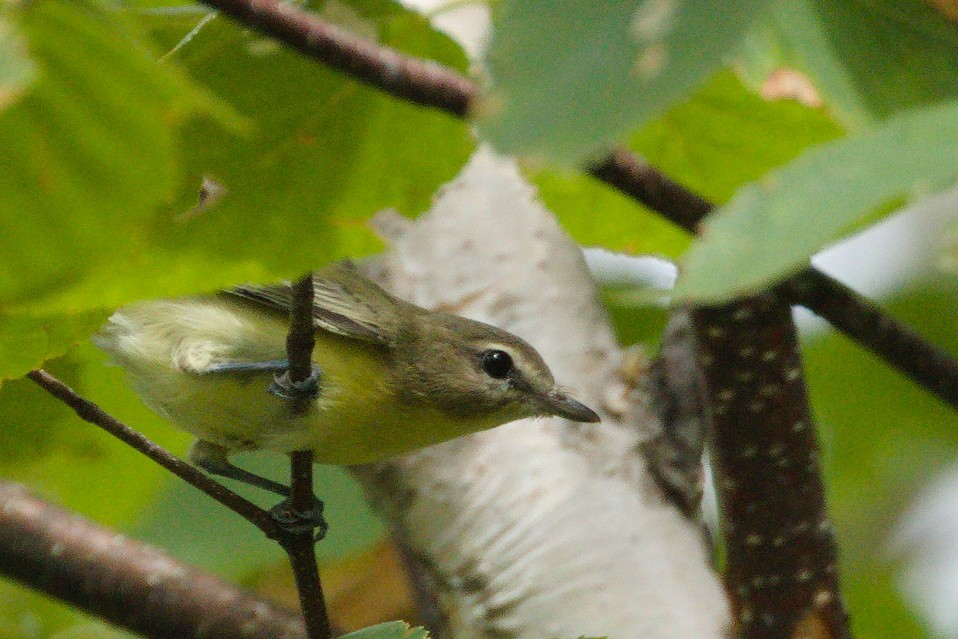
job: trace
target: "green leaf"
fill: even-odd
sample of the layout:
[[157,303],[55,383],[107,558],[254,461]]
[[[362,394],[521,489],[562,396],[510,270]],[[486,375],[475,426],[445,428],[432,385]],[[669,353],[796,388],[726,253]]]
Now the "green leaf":
[[703,234],[687,252],[675,296],[699,302],[717,302],[753,291],[802,268],[812,254],[873,214],[875,210],[892,201],[915,198],[942,189],[954,182],[958,173],[958,101],[906,113],[858,137],[825,144],[804,153],[788,165],[739,190],[732,200],[705,219]]
[[496,24],[489,59],[495,87],[478,108],[480,130],[500,151],[573,164],[608,147],[628,131],[680,99],[721,66],[726,52],[736,45],[755,12],[765,4],[762,0],[733,0],[719,3],[706,0],[646,0],[639,3],[623,0],[592,5],[570,0],[544,3],[533,0],[515,0],[507,4]]
[[[5,479],[27,483],[41,495],[106,525],[130,524],[149,500],[153,499],[160,482],[169,475],[157,465],[99,428],[81,420],[73,411],[28,380],[23,378],[9,381],[0,390],[0,473]],[[184,449],[189,438],[152,413],[131,391],[116,392],[123,383],[121,370],[104,366],[104,356],[89,344],[74,350],[70,356],[50,362],[46,368],[83,395],[143,433],[161,445]]]
[[[150,275],[138,279],[135,290],[110,271],[95,281],[108,281],[106,288],[89,282],[69,297],[77,304],[96,290],[115,288],[119,295],[170,295],[206,290],[246,280],[264,281],[290,277],[340,257],[358,255],[382,248],[365,223],[376,211],[391,207],[411,215],[426,209],[435,190],[459,170],[474,146],[465,122],[394,99],[217,16],[167,59],[233,105],[252,124],[249,134],[241,137],[205,121],[195,121],[185,128],[187,177],[145,233],[149,250],[138,256],[136,271]],[[372,0],[347,6],[335,3],[337,17],[373,40],[464,69],[466,60],[453,41],[432,30],[425,19],[384,0]],[[158,37],[172,49],[200,19],[195,16],[146,16]],[[219,184],[220,196],[206,206],[197,208],[197,190],[206,177]]]
[[27,94],[0,114],[0,146],[5,150],[4,170],[0,172],[0,234],[4,239],[4,250],[0,256],[0,305],[21,302],[46,289],[57,287],[81,277],[97,262],[113,258],[120,262],[147,218],[175,184],[175,152],[172,134],[175,124],[196,109],[212,110],[211,102],[189,87],[178,74],[156,64],[151,54],[135,38],[129,24],[94,1],[61,2],[42,0],[25,4],[17,14],[19,30],[27,39],[38,77]]
[[47,360],[61,355],[72,347],[88,338],[105,320],[110,313],[106,311],[91,311],[74,315],[65,313],[39,317],[31,315],[0,313],[0,381],[19,377],[40,366]]
[[955,53],[958,49],[958,25],[947,22],[929,3],[918,0],[776,0],[768,18],[750,34],[744,58],[753,75],[763,75],[782,66],[797,67],[809,75],[835,116],[846,125],[853,127],[867,126],[901,111],[958,97],[958,67],[955,63]]
[[633,136],[631,146],[638,151],[653,165],[671,178],[716,203],[725,203],[741,185],[759,178],[771,169],[783,165],[808,147],[838,138],[842,132],[825,113],[790,100],[766,101],[745,87],[734,73],[726,70],[719,73],[685,102],[674,107]]
[[343,635],[340,639],[427,639],[428,635],[427,631],[421,627],[411,627],[403,621],[395,621],[382,623],[368,627]]
[[[556,214],[563,227],[578,243],[588,246],[598,246],[631,254],[653,254],[678,257],[689,245],[688,234],[660,216],[640,206],[628,196],[581,173],[541,170],[532,174],[530,179],[535,185],[544,204]],[[601,223],[596,223],[597,216],[601,216]]]
[[[738,187],[789,161],[808,146],[836,138],[841,132],[824,113],[790,101],[766,102],[746,88],[731,71],[721,71],[702,88],[633,135],[631,145],[655,166],[677,181],[716,202],[725,202]],[[615,190],[577,172],[538,170],[531,173],[545,206],[557,214],[565,229],[582,245],[596,245],[633,254],[653,254],[677,257],[689,246],[688,234]],[[595,224],[596,214],[601,214],[602,224]]]

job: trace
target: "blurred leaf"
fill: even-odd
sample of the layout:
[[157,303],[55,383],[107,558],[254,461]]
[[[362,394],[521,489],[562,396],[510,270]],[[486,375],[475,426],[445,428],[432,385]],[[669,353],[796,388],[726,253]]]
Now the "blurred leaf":
[[804,266],[808,257],[872,214],[875,209],[897,199],[914,198],[950,186],[958,175],[958,102],[913,111],[884,123],[868,134],[818,146],[756,183],[743,187],[728,204],[706,217],[703,234],[687,253],[675,296],[698,301],[720,301],[755,290]]
[[585,4],[572,0],[544,3],[533,0],[514,0],[503,7],[495,26],[489,61],[494,83],[493,92],[479,105],[480,131],[502,152],[543,158],[571,165],[602,150],[628,131],[683,97],[723,64],[725,53],[735,46],[756,12],[766,4],[761,0],[735,0],[718,3],[705,0],[651,0],[639,2],[620,0],[598,4]]
[[546,207],[555,213],[564,228],[577,242],[586,246],[598,246],[631,254],[651,254],[676,257],[686,249],[690,241],[687,233],[667,221],[661,216],[642,207],[629,197],[581,173],[542,170],[533,173],[530,177]]
[[0,256],[0,303],[25,300],[39,292],[78,279],[98,261],[123,256],[158,202],[169,192],[175,181],[175,154],[172,131],[176,123],[198,108],[209,112],[213,105],[168,68],[158,67],[149,52],[132,38],[130,24],[92,0],[80,0],[68,3],[42,0],[25,4],[16,14],[20,30],[26,36],[37,71],[37,80],[20,101],[0,113],[0,146],[5,150],[4,169],[0,174],[0,229],[5,249]]
[[[284,560],[285,555],[276,543],[268,539],[257,529],[231,511],[214,503],[207,497],[183,482],[170,482],[161,498],[149,508],[134,533],[137,537],[161,547],[186,562],[228,577],[238,578],[271,563]],[[330,526],[329,533],[315,548],[320,561],[368,547],[382,536],[384,527],[366,502],[360,486],[340,467],[317,465],[315,469],[315,492],[325,505],[324,514]],[[288,484],[289,470],[289,457],[272,453],[257,453],[238,456],[234,459],[241,467]],[[280,499],[257,489],[227,480],[221,480],[239,493],[267,508],[272,507]],[[222,539],[230,539],[230,544],[223,544]]]
[[0,313],[0,385],[3,380],[19,377],[40,366],[47,360],[61,355],[73,346],[88,338],[109,315],[108,311],[93,311],[74,315],[64,313],[41,317]]
[[35,69],[27,54],[26,47],[22,37],[15,31],[8,19],[7,12],[0,8],[0,111],[16,101],[22,94],[27,86],[35,78]]
[[897,639],[924,639],[932,635],[920,624],[915,614],[902,600],[895,586],[893,573],[888,569],[873,568],[865,573],[842,573],[842,587],[850,613],[850,618],[853,637],[880,637],[893,635]]
[[723,70],[685,102],[674,107],[633,136],[631,143],[648,161],[671,178],[714,202],[725,203],[741,185],[759,178],[771,169],[783,165],[808,147],[838,138],[842,132],[823,112],[789,100],[766,101],[745,87],[734,73]]
[[[702,88],[633,135],[631,145],[653,165],[680,183],[716,202],[725,202],[738,187],[789,161],[809,146],[836,138],[842,133],[823,113],[788,100],[766,102],[746,88],[732,72],[724,71],[717,74]],[[653,254],[677,257],[690,244],[688,234],[615,190],[580,173],[539,170],[531,175],[545,205],[556,213],[566,230],[581,244],[601,246],[634,254]],[[596,223],[596,215],[601,215],[602,224]]]
[[669,316],[669,310],[663,307],[632,303],[632,300],[623,300],[621,293],[613,293],[605,292],[603,298],[619,343],[626,346],[641,343],[653,349],[657,348]]
[[938,102],[958,96],[958,66],[954,65],[958,41],[958,26],[948,22],[926,2],[914,0],[776,0],[769,17],[753,30],[743,59],[754,75],[763,75],[782,66],[794,66],[807,73],[822,94],[831,111],[846,125],[859,128],[907,109]]
[[420,627],[413,628],[404,622],[400,621],[393,621],[379,624],[343,635],[340,639],[426,639],[429,635],[424,628]]
[[[16,379],[0,388],[0,473],[6,479],[27,483],[43,497],[70,508],[105,525],[127,527],[137,519],[142,509],[154,496],[161,481],[168,477],[166,471],[100,429],[79,419],[74,412],[27,379]],[[187,438],[150,412],[131,391],[123,390],[120,369],[104,367],[103,355],[88,344],[75,350],[68,356],[48,363],[47,369],[83,395],[165,447],[174,442],[177,449],[183,448]]]
[[[26,379],[15,379],[0,387],[0,477],[26,484],[39,495],[105,525],[128,529],[137,521],[145,506],[154,499],[158,488],[169,476],[167,472],[100,429],[79,419],[73,411]],[[185,448],[187,436],[174,430],[146,408],[132,392],[124,389],[119,368],[104,367],[104,355],[86,343],[68,356],[48,363],[47,368],[66,383],[162,445],[179,451]],[[89,617],[11,582],[0,581],[0,639],[42,639],[78,623],[89,624]]]

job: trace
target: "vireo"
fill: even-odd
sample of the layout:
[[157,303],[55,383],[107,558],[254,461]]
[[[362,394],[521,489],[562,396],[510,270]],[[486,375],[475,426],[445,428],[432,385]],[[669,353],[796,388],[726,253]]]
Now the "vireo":
[[299,391],[312,397],[305,412],[291,410],[290,389],[280,382],[287,367],[285,343],[293,290],[288,286],[234,288],[213,296],[137,303],[116,312],[93,340],[127,372],[132,386],[148,406],[197,438],[189,453],[190,460],[206,470],[287,495],[288,488],[233,466],[227,458],[234,452],[261,449],[282,452],[314,450],[316,462],[347,465],[367,463],[522,418],[554,415],[581,422],[599,422],[599,415],[560,390],[539,354],[522,339],[492,326],[442,312],[427,310],[396,298],[360,275],[351,265],[338,264],[315,273],[313,314],[316,330],[313,375]]

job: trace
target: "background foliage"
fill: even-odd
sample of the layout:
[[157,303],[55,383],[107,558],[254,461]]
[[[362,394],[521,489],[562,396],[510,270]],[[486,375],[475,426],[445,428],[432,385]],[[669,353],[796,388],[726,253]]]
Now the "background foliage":
[[[197,293],[240,281],[269,281],[290,276],[342,256],[368,253],[380,247],[363,222],[380,208],[393,207],[410,216],[424,210],[436,188],[456,174],[476,142],[465,123],[379,94],[190,4],[42,0],[0,7],[0,238],[0,476],[24,482],[55,501],[169,549],[185,559],[281,597],[286,580],[272,577],[283,563],[273,544],[65,410],[19,376],[42,364],[109,411],[179,453],[188,441],[140,405],[87,339],[114,307],[137,298]],[[891,212],[896,206],[955,182],[958,111],[958,29],[921,0],[832,0],[709,2],[619,2],[607,13],[560,1],[545,14],[536,0],[514,0],[497,7],[489,61],[494,90],[481,109],[479,135],[529,159],[527,174],[576,240],[617,250],[684,258],[684,295],[719,299],[798,268],[820,247]],[[926,637],[895,589],[895,566],[881,548],[915,490],[958,451],[956,415],[840,337],[826,333],[805,345],[813,403],[821,423],[831,501],[843,554],[843,575],[858,636]],[[615,192],[568,168],[601,152],[611,140],[628,144],[674,178],[719,203],[730,202],[708,222],[711,231],[695,241]],[[465,71],[468,63],[459,48],[421,17],[387,0],[329,0],[309,8],[367,38]],[[320,548],[333,570],[368,550],[383,532],[353,483],[339,470],[327,469],[319,477],[333,532]],[[0,638],[123,636],[7,582],[0,582]],[[928,337],[958,354],[953,325],[958,297],[953,274],[942,272],[899,294],[891,308]],[[631,305],[619,294],[610,308],[623,342],[654,341],[663,312]],[[815,99],[769,99],[770,79],[783,67],[803,74]],[[199,206],[197,190],[205,177],[223,187],[213,200]],[[248,461],[278,475],[281,461],[261,455]]]

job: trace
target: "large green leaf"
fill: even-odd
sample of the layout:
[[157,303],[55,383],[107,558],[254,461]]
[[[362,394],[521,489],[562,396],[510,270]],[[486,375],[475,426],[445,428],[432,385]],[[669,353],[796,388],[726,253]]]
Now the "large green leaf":
[[45,361],[64,353],[73,346],[86,339],[108,316],[108,311],[91,311],[86,313],[72,314],[55,314],[39,317],[26,314],[21,315],[0,313],[0,387],[3,380],[19,377],[38,367]]
[[739,187],[790,161],[808,147],[838,138],[843,132],[825,113],[790,100],[767,101],[744,86],[732,71],[722,71],[704,87],[632,136],[631,145],[651,163],[671,178],[716,203],[725,203]]
[[[93,323],[80,320],[139,298],[185,295],[243,281],[266,281],[294,275],[344,255],[355,255],[379,246],[364,222],[374,211],[391,206],[413,215],[426,207],[434,190],[457,172],[472,146],[465,125],[446,116],[394,100],[217,18],[161,65],[139,44],[136,26],[94,4],[63,5],[43,0],[22,14],[23,29],[35,40],[41,77],[33,92],[0,116],[0,137],[16,171],[0,173],[0,227],[10,248],[0,259],[0,301],[8,302],[5,342],[40,342],[58,319],[65,318],[75,330],[60,329],[62,346],[0,355],[0,378],[21,374],[91,333]],[[368,36],[462,68],[466,61],[451,40],[432,31],[424,19],[381,0],[340,7],[333,18],[349,21]],[[221,125],[225,118],[197,120],[180,129],[186,142],[186,169],[178,172],[174,126],[200,100],[181,78],[183,69],[237,107],[246,121],[245,135]],[[201,19],[196,14],[170,13],[141,17],[172,47]],[[226,189],[221,198],[201,210],[196,207],[198,189],[205,175],[213,177]]]
[[798,68],[808,74],[823,96],[829,109],[846,125],[859,128],[906,109],[937,102],[958,96],[958,66],[954,63],[958,44],[958,25],[948,22],[928,2],[921,0],[776,0],[769,15],[749,36],[743,59],[754,77],[759,78],[784,65]]
[[[246,136],[237,136],[207,122],[194,121],[186,129],[187,178],[147,232],[152,252],[139,256],[137,268],[152,275],[148,282],[138,281],[140,294],[160,295],[218,287],[241,279],[260,280],[292,276],[342,256],[362,254],[381,247],[365,223],[379,209],[391,207],[411,215],[425,209],[437,187],[455,175],[473,146],[465,124],[441,113],[402,102],[356,82],[274,42],[236,26],[219,15],[167,58],[234,106],[252,125]],[[338,5],[336,17],[369,38],[462,69],[466,59],[452,41],[432,30],[424,18],[383,0]],[[176,45],[198,20],[195,16],[152,16],[153,31],[169,47]],[[197,189],[207,176],[220,185],[221,194],[212,204],[197,211]]]
[[705,0],[622,0],[593,4],[566,0],[544,3],[533,0],[515,0],[505,4],[496,23],[489,60],[494,86],[479,107],[480,130],[502,152],[540,157],[571,164],[599,151],[684,96],[722,65],[725,53],[737,43],[764,0],[730,0],[722,3]]
[[168,194],[175,182],[175,152],[173,134],[176,123],[193,110],[211,106],[177,74],[156,64],[150,53],[135,40],[127,22],[92,0],[65,2],[38,0],[13,13],[22,36],[26,39],[38,76],[27,94],[0,114],[0,146],[4,151],[4,170],[0,172],[0,234],[4,239],[4,250],[0,256],[0,305],[25,300],[40,292],[81,278],[95,263],[115,259],[121,263],[156,205]]
[[880,207],[940,190],[953,183],[958,175],[958,101],[941,105],[916,110],[887,121],[867,134],[822,145],[804,153],[788,165],[739,190],[733,199],[706,219],[702,236],[695,241],[685,257],[683,270],[675,296],[700,302],[716,302],[752,291],[802,268],[814,253],[872,215]]

